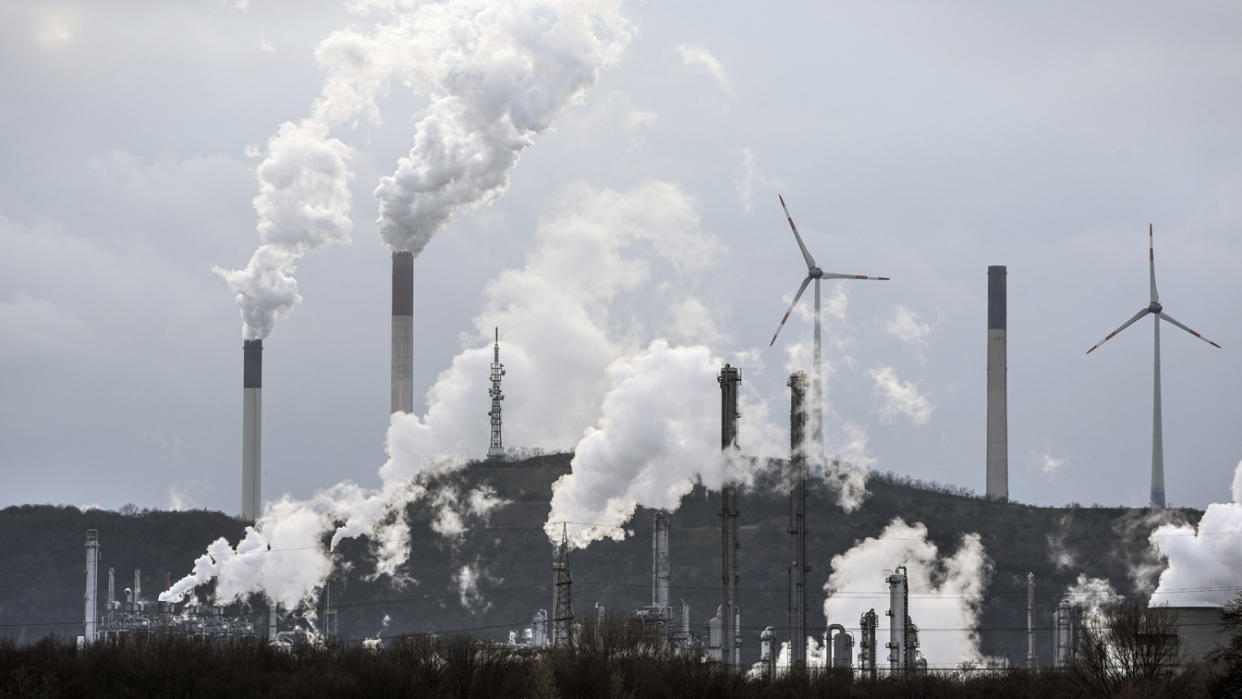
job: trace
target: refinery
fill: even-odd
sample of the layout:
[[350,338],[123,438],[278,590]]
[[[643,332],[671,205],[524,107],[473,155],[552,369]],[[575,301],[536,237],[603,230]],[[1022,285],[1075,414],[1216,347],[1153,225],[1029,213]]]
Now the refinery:
[[[929,672],[905,560],[873,572],[888,590],[887,608],[869,608],[856,619],[828,619],[825,625],[812,625],[809,575],[814,571],[807,549],[809,464],[824,457],[809,450],[808,374],[798,371],[788,377],[790,451],[782,481],[788,489],[788,526],[763,537],[773,543],[787,536],[789,555],[786,619],[760,619],[750,644],[743,641],[756,622],[743,623],[740,527],[744,510],[737,482],[726,482],[719,492],[720,602],[705,621],[697,620],[685,600],[675,605],[670,596],[673,561],[669,535],[677,514],[659,509],[651,516],[650,603],[611,617],[605,600],[575,601],[569,522],[559,522],[560,536],[552,542],[548,607],[533,610],[528,625],[508,630],[507,646],[515,651],[538,652],[599,643],[609,622],[618,623],[652,653],[690,658],[756,679],[774,678],[783,673],[833,670],[871,679]],[[206,604],[190,593],[184,602],[177,596],[167,572],[158,601],[143,598],[140,571],[134,571],[133,586],[117,592],[115,570],[107,568],[106,586],[100,574],[100,532],[88,530],[85,541],[85,612],[79,645],[161,635],[199,639],[216,644],[263,641],[280,647],[341,642],[332,578],[324,579],[313,614],[293,614],[277,600],[254,594],[235,604]],[[1006,391],[1006,266],[987,267],[987,350],[986,501],[1008,501]],[[1036,634],[1047,635],[1052,655],[1041,662],[1052,668],[1074,668],[1086,644],[1087,616],[1101,614],[1073,594],[1057,602],[1050,620],[1035,620],[1035,574],[1025,574],[1026,657],[1019,667],[1040,668]],[[243,343],[242,520],[260,525],[261,341]],[[412,357],[412,267],[407,255],[393,254],[392,413],[410,413]],[[1173,615],[1176,638],[1169,663],[1205,663],[1210,652],[1228,642],[1217,627],[1219,607],[1157,608]],[[738,390],[743,373],[727,363],[718,371],[720,446],[725,459],[740,460]],[[491,350],[487,461],[504,466],[502,385],[505,374],[499,328],[495,328]],[[810,272],[792,301],[794,305],[810,282],[824,276],[807,253]],[[1161,472],[1152,470],[1153,507],[1163,487]],[[799,247],[807,254],[788,210],[785,214]],[[1008,669],[1008,658],[990,660],[992,670]],[[378,648],[382,637],[354,640]],[[880,618],[886,618],[887,633],[880,633]],[[859,275],[826,275],[844,278],[866,278]]]
[[0,78],[13,173],[0,175],[0,493],[0,696],[174,695],[189,696],[1242,696],[1242,469],[1236,434],[1239,236],[1242,7],[1157,8],[1119,3],[1057,7],[719,4],[709,12],[617,0],[348,0],[315,7],[243,0],[136,9],[71,2],[0,8],[11,72]]

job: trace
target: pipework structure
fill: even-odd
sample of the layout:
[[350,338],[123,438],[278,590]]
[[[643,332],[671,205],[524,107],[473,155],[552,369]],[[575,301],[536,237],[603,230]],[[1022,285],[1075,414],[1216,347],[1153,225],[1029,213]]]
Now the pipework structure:
[[95,643],[97,636],[98,612],[97,604],[98,582],[99,544],[98,529],[87,529],[84,543],[85,555],[84,630],[83,640],[87,643]]
[[1036,659],[1034,647],[1035,641],[1034,616],[1035,577],[1033,572],[1028,572],[1027,577],[1027,626],[1028,638],[1027,667],[1033,669],[1036,667]]
[[805,404],[807,381],[806,373],[797,372],[791,375],[787,384],[791,390],[790,430],[791,448],[790,464],[791,470],[791,488],[789,504],[789,523],[787,532],[793,536],[793,560],[788,569],[789,583],[789,594],[787,610],[790,644],[790,667],[797,670],[805,669],[806,663],[807,613],[807,576],[811,569],[807,556],[807,496],[806,489],[808,470],[806,448],[806,433],[807,413]]
[[886,646],[890,651],[889,656],[890,672],[895,675],[906,670],[908,666],[907,644],[906,639],[909,621],[908,606],[908,582],[906,566],[898,566],[887,579],[890,589],[890,608],[887,614],[891,617],[890,624],[890,639]]
[[488,460],[499,461],[504,459],[505,453],[502,441],[501,402],[505,399],[501,389],[501,381],[505,373],[504,367],[499,358],[498,328],[495,328],[494,356],[491,369],[489,394],[491,398],[491,407],[489,413],[491,431],[489,448],[487,454]]
[[1081,608],[1074,604],[1069,599],[1062,599],[1053,614],[1053,666],[1059,668],[1071,667],[1075,662],[1077,654],[1079,637],[1081,630]]
[[390,413],[413,413],[413,328],[412,321],[413,299],[413,254],[407,251],[393,251],[392,256],[391,387]]
[[826,655],[825,668],[830,669],[848,670],[852,668],[852,655],[854,644],[853,636],[840,624],[830,624],[825,631],[824,644]]
[[861,615],[860,620],[859,666],[863,677],[873,681],[877,679],[877,640],[878,616],[873,608]]
[[256,522],[261,512],[261,421],[262,339],[244,340],[243,387],[242,471],[242,491],[241,518],[250,523]]
[[986,412],[986,497],[1006,501],[1008,496],[1007,443],[1007,305],[1006,290],[1007,268],[1002,265],[988,266],[987,408]]
[[[737,487],[735,482],[727,478],[721,489],[721,579],[722,583],[720,612],[721,630],[721,662],[725,668],[739,668],[741,664],[740,610],[737,598],[737,587],[740,579],[739,562]],[[737,421],[740,416],[737,406],[737,392],[741,379],[739,370],[726,363],[717,378],[721,389],[721,406],[722,416],[721,441],[723,457],[726,461],[740,458],[737,441]]]
[[552,567],[554,574],[553,627],[552,646],[567,647],[571,645],[574,616],[572,604],[572,579],[570,571],[568,542],[566,526],[563,522],[562,539],[557,549]]

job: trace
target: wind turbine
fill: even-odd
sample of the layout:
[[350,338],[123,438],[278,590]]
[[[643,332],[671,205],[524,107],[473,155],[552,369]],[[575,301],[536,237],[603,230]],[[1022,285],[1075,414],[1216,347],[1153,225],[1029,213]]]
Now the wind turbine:
[[814,346],[812,392],[812,440],[815,445],[813,455],[817,457],[822,454],[823,444],[821,324],[821,304],[820,283],[821,279],[889,280],[889,277],[878,277],[863,275],[825,272],[817,266],[815,261],[807,249],[789,213],[782,196],[778,194],[781,205],[808,268],[808,272],[781,321],[770,343],[770,347],[774,345],[776,339],[798,301],[812,280],[814,281]]
[[1148,305],[1086,352],[1089,354],[1141,318],[1149,314],[1153,315],[1154,339],[1153,423],[1151,482],[1151,506],[1164,508],[1165,502],[1163,460],[1161,390],[1160,357],[1160,330],[1159,321],[1163,320],[1183,330],[1215,347],[1220,348],[1218,344],[1204,337],[1194,330],[1167,315],[1159,301],[1154,272],[1154,247],[1152,227],[1149,223],[1149,254],[1150,300]]

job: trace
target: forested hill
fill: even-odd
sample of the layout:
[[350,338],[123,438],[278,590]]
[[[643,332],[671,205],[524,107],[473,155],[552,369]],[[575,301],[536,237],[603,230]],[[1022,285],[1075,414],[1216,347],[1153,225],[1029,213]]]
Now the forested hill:
[[[982,652],[1021,663],[1026,655],[1026,573],[1036,573],[1036,625],[1046,627],[1056,602],[1079,573],[1110,579],[1122,593],[1135,591],[1130,572],[1142,563],[1151,524],[1147,510],[1095,507],[1045,508],[986,500],[952,489],[875,474],[868,481],[869,496],[855,512],[844,513],[823,481],[815,481],[809,495],[812,629],[824,627],[821,588],[831,569],[831,559],[865,538],[876,536],[895,518],[924,523],[943,557],[957,550],[963,532],[977,532],[993,565],[979,624]],[[553,481],[569,470],[570,455],[561,453],[508,464],[472,464],[452,483],[431,483],[431,488],[488,485],[510,503],[494,511],[486,525],[476,523],[457,541],[432,533],[430,512],[416,505],[409,511],[414,543],[404,573],[414,580],[395,587],[389,578],[371,580],[364,542],[346,542],[340,552],[349,565],[339,597],[339,631],[346,639],[419,631],[466,632],[497,640],[526,625],[537,608],[551,609],[551,548],[543,531]],[[141,568],[144,597],[150,599],[163,587],[165,570],[175,579],[185,574],[209,542],[222,535],[235,542],[245,528],[239,520],[214,511],[133,511],[124,513],[51,506],[17,506],[0,510],[0,636],[27,643],[50,633],[72,637],[82,633],[83,539],[87,528],[99,529],[101,545],[101,600],[108,566],[116,568],[118,589],[130,586],[134,568]],[[787,566],[792,557],[787,527],[787,497],[770,474],[740,494],[741,594],[747,658],[757,655],[757,629],[785,624]],[[612,613],[625,614],[650,602],[652,512],[640,509],[624,542],[602,541],[572,555],[575,611],[584,617],[598,601]],[[695,633],[705,634],[704,623],[719,603],[720,528],[717,496],[697,487],[672,517],[670,544],[672,560],[671,598],[689,603]],[[468,564],[480,571],[478,599],[463,598],[455,574]],[[1039,631],[1036,652],[1046,664],[1051,654],[1050,632]],[[1164,515],[1196,523],[1202,512],[1176,509]],[[884,590],[884,568],[876,569],[874,590]],[[918,622],[919,601],[912,597],[911,616]],[[852,627],[858,619],[832,620]]]

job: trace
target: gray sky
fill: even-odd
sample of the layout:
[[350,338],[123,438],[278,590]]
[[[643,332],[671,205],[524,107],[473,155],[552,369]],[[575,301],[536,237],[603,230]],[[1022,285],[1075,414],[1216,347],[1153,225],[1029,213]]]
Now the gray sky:
[[[1028,8],[970,3],[718,5],[706,14],[685,4],[623,4],[636,34],[599,81],[521,156],[506,194],[488,207],[458,213],[418,259],[415,274],[415,410],[426,410],[424,394],[460,351],[487,344],[474,319],[485,307],[485,284],[528,260],[542,224],[578,207],[582,191],[629,191],[655,180],[672,183],[698,208],[698,228],[724,250],[708,272],[686,277],[667,265],[652,267],[651,288],[676,283],[705,303],[710,321],[699,340],[736,361],[777,425],[788,407],[784,375],[806,355],[788,352],[810,335],[805,316],[792,320],[773,351],[765,346],[805,270],[775,198],[782,191],[813,253],[825,270],[891,275],[892,282],[825,284],[840,313],[825,320],[829,451],[870,458],[873,468],[983,490],[986,265],[1009,265],[1010,492],[1013,499],[1041,504],[1146,504],[1151,434],[1151,320],[1144,321],[1087,358],[1084,351],[1146,303],[1146,225],[1154,223],[1160,296],[1170,314],[1223,345],[1218,351],[1167,325],[1162,335],[1166,478],[1169,503],[1199,506],[1225,499],[1242,444],[1235,422],[1242,334],[1238,326],[1242,207],[1242,7],[1222,2],[1178,6],[1156,3],[1046,3]],[[255,248],[256,153],[282,121],[303,119],[324,81],[313,48],[334,29],[375,23],[328,2],[115,2],[7,3],[0,7],[0,156],[0,502],[205,507],[237,511],[240,474],[240,320],[229,290],[211,266],[241,267]],[[378,484],[389,406],[389,254],[376,236],[374,186],[410,148],[413,119],[427,99],[395,83],[380,103],[382,118],[332,132],[355,148],[351,243],[309,253],[297,267],[302,302],[264,342],[264,495],[306,495],[343,479]],[[487,392],[478,391],[477,406],[478,456],[486,451]],[[658,299],[638,299],[635,316],[663,314]],[[510,429],[508,445],[563,446],[537,443]],[[569,422],[593,425],[597,414],[587,408]],[[885,380],[908,389],[895,397],[881,390]]]

